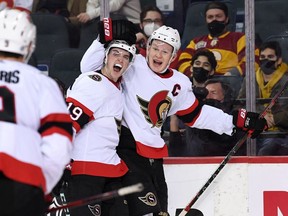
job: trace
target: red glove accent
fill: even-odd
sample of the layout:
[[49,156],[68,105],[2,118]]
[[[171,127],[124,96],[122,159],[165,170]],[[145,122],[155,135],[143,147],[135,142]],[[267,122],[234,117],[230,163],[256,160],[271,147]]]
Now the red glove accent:
[[105,41],[109,41],[113,40],[112,24],[112,19],[110,18],[104,18],[103,21],[104,29]]
[[267,123],[265,118],[259,118],[259,114],[254,112],[248,112],[244,109],[240,109],[236,111],[233,111],[232,116],[233,114],[233,124],[238,128],[244,131],[248,131],[249,135],[252,139],[257,137],[260,133],[268,128]]
[[247,110],[242,108],[242,109],[239,110],[238,113],[236,124],[235,126],[239,128],[244,128],[242,129],[247,130],[247,127],[245,127],[245,122],[247,115]]

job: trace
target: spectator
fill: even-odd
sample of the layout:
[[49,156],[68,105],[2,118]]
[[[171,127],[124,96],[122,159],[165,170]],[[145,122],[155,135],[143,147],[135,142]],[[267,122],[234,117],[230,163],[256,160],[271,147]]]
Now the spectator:
[[[140,2],[139,0],[109,0],[109,5],[110,13],[112,13],[122,15],[126,17],[127,19],[135,24],[139,24],[139,15],[141,11],[141,7]],[[88,0],[86,10],[86,12],[82,13],[81,13],[77,16],[80,22],[83,23],[87,23],[87,22],[100,16],[100,0]]]
[[49,194],[60,178],[66,165],[70,161],[72,146],[72,123],[68,113],[66,104],[60,91],[55,81],[44,75],[37,69],[27,64],[28,61],[35,48],[36,32],[36,27],[31,23],[29,15],[25,12],[13,9],[5,9],[0,12],[0,29],[1,33],[0,44],[0,63],[1,67],[0,86],[1,103],[0,122],[0,135],[1,139],[0,150],[0,198],[1,202],[0,209],[1,215],[7,215],[11,216],[22,215],[36,216],[44,215],[46,206],[44,196]]
[[[81,75],[77,78],[72,86],[67,91],[67,101],[76,134],[74,144],[75,146],[72,153],[72,157],[73,161],[71,170],[72,178],[69,182],[68,190],[67,194],[68,200],[72,201],[113,190],[121,188],[121,176],[125,175],[128,169],[124,161],[120,159],[116,152],[116,148],[118,144],[124,104],[120,82],[122,75],[133,61],[136,51],[135,45],[130,46],[124,41],[116,40],[109,43],[108,47],[104,50],[103,44],[98,44],[98,52],[105,52],[105,58],[103,66],[100,70],[88,72]],[[108,213],[114,211],[113,215],[125,215],[128,211],[124,204],[124,200],[121,198],[115,200],[120,203],[118,207],[122,205],[123,211],[119,208],[112,208],[114,202],[96,202],[81,207],[70,209],[71,215],[96,215],[92,212],[101,212],[101,215],[112,215]]]
[[[140,27],[141,31],[136,35],[137,39],[137,44],[136,44],[140,54],[144,56],[145,58],[146,54],[146,44],[149,37],[151,36],[152,32],[160,27],[165,23],[164,16],[161,10],[157,7],[148,5],[142,11],[140,15]],[[180,54],[180,49],[177,53],[177,58],[173,61],[170,64],[170,68],[177,68],[178,58]]]
[[68,20],[69,14],[69,12],[67,6],[67,0],[37,0],[35,1],[36,7],[35,12],[40,13],[38,12],[45,13],[49,13],[57,15],[60,15],[64,17]]
[[[244,33],[240,32],[231,32],[227,30],[227,25],[229,22],[228,12],[228,8],[226,4],[222,2],[211,2],[207,4],[204,12],[208,29],[210,34],[198,37],[192,40],[189,44],[181,54],[179,58],[178,66],[178,70],[190,77],[191,75],[190,66],[190,62],[197,49],[204,48],[211,50],[214,54],[217,61],[217,67],[214,75],[230,75],[245,76],[245,37]],[[255,51],[255,59],[258,63],[258,58],[259,52],[257,48]],[[256,62],[256,68],[258,65]]]
[[85,12],[87,0],[36,0],[34,4],[35,6],[35,12],[40,13],[49,13],[63,16],[67,22],[67,27],[69,35],[70,43],[70,47],[75,48],[79,48],[81,21],[80,23],[77,17],[81,12]]
[[[232,136],[228,136],[224,134],[220,135],[212,131],[203,129],[191,128],[186,127],[186,148],[181,151],[179,156],[226,156],[229,152],[240,138],[240,137],[244,135],[243,132],[237,132]],[[215,79],[211,78],[205,82],[205,86],[209,92],[207,96],[203,101],[205,104],[216,107],[223,110],[226,113],[231,113],[233,108],[233,102],[234,100],[233,95],[233,91],[229,85],[220,80]],[[242,147],[238,150],[237,155],[245,155],[246,148],[242,144]]]
[[[271,41],[265,42],[260,46],[260,68],[256,72],[256,98],[260,98],[265,99],[271,98],[275,95],[288,79],[288,75],[287,72],[288,68],[287,64],[283,62],[282,55],[282,51],[280,46],[277,41]],[[268,132],[287,132],[288,128],[288,105],[287,101],[278,100],[271,110],[265,116],[269,127]],[[288,138],[286,134],[280,134],[276,137],[271,138],[265,137],[257,139],[257,145],[259,150],[257,155],[288,155]],[[239,98],[246,98],[246,90],[245,79],[239,94]],[[259,112],[263,111],[266,104],[261,104],[257,103],[256,106],[257,111]],[[283,96],[288,97],[288,92],[284,90]]]
[[193,87],[193,91],[197,98],[197,99],[202,101],[206,96],[204,93],[204,95],[200,94],[198,96],[196,88],[199,87],[205,87],[205,82],[209,79],[213,77],[216,69],[217,63],[217,62],[213,53],[207,49],[201,49],[196,51],[194,56],[192,57],[190,69],[191,73],[191,79]]
[[[205,86],[205,81],[212,77],[214,74],[217,64],[214,54],[210,51],[206,49],[200,49],[195,52],[195,54],[192,58],[190,69],[192,76],[190,79],[192,83],[193,88],[193,92],[198,100],[201,101],[206,98],[208,92]],[[185,143],[186,143],[184,133],[185,135],[185,127],[182,122],[178,119],[176,115],[172,115],[170,118],[170,122],[169,145],[169,151],[170,151],[169,155],[171,156],[180,155],[176,152],[182,152],[181,147],[184,147]]]
[[[230,136],[234,129],[234,125],[245,130],[244,125],[239,122],[247,122],[246,127],[253,132],[253,138],[257,136],[263,129],[266,125],[266,119],[258,119],[258,115],[243,110],[237,111],[232,115],[225,114],[222,110],[199,103],[192,92],[192,88],[191,83],[187,77],[175,70],[169,69],[169,63],[176,58],[176,54],[180,47],[180,36],[177,30],[163,25],[152,33],[148,41],[147,54],[146,59],[141,55],[136,55],[135,60],[123,78],[124,94],[125,102],[122,126],[120,140],[117,150],[118,154],[125,162],[129,168],[129,172],[123,177],[123,184],[128,185],[138,182],[144,182],[144,190],[137,195],[133,194],[126,197],[128,204],[130,215],[142,215],[153,213],[156,215],[168,215],[167,211],[168,207],[168,195],[163,166],[163,157],[168,157],[168,149],[160,135],[163,124],[166,117],[175,114],[184,122],[191,127],[210,129],[220,134],[224,133]],[[88,49],[84,55],[81,62],[81,68],[82,72],[99,68],[103,61],[103,52],[97,52],[98,41],[96,39]],[[255,123],[252,128],[251,123]]]
[[146,56],[146,44],[149,37],[150,37],[154,30],[158,29],[160,27],[164,24],[164,17],[162,11],[156,6],[152,6],[148,5],[141,11],[140,16],[140,22],[139,27],[140,25],[141,32],[137,33],[137,47],[141,55]]
[[68,18],[70,22],[74,25],[79,27],[81,23],[78,18],[77,16],[81,13],[85,12],[86,11],[86,7],[88,0],[68,0],[67,6],[69,13],[70,13]]

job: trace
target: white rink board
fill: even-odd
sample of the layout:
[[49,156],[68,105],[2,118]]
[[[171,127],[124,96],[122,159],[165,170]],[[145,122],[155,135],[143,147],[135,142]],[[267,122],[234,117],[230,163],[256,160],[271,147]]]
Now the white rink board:
[[[288,216],[288,182],[288,157],[235,157],[226,165],[206,190],[200,197],[193,207],[199,210],[206,216]],[[168,209],[170,216],[174,216],[177,208],[184,208],[194,197],[218,167],[223,158],[219,157],[215,158],[166,158],[164,167],[166,179],[168,186]]]

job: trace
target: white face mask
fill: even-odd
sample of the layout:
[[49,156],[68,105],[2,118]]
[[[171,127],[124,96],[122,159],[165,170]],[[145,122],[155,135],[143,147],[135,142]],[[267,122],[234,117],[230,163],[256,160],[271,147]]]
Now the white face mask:
[[148,38],[149,37],[150,37],[153,32],[160,27],[159,25],[154,23],[154,22],[150,23],[149,23],[144,26],[144,32]]

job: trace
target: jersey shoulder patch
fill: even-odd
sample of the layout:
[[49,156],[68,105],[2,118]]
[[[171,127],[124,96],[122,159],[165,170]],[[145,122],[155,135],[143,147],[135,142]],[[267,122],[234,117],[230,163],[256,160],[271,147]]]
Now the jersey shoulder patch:
[[102,77],[101,76],[97,74],[92,74],[94,75],[89,75],[88,77],[95,81],[96,81],[100,82],[102,79]]

